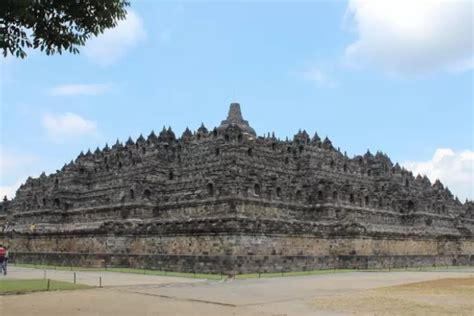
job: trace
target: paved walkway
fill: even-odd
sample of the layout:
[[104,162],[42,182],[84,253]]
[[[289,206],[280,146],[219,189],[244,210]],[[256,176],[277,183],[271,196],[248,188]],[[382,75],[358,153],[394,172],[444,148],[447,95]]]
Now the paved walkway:
[[165,286],[132,286],[123,288],[124,291],[142,294],[161,296],[183,301],[184,300],[211,303],[234,306],[240,306],[266,304],[316,297],[334,296],[363,290],[450,277],[465,277],[469,274],[474,277],[474,269],[469,272],[356,272],[306,276],[269,278],[240,280],[228,282],[205,282],[190,284],[169,284]]
[[[342,315],[337,312],[317,310],[313,302],[315,298],[331,297],[360,292],[368,289],[445,278],[458,278],[474,277],[474,269],[451,269],[447,271],[425,272],[353,272],[319,275],[223,281],[207,281],[207,280],[107,272],[77,272],[77,282],[92,285],[102,276],[104,288],[88,290],[32,293],[25,295],[0,297],[0,315],[108,315],[112,316],[127,315],[228,315],[236,316],[245,315],[269,315],[273,316],[294,315]],[[42,278],[45,271],[12,267],[7,278]],[[73,272],[46,270],[47,277],[59,280],[72,281]]]
[[72,271],[62,270],[42,269],[24,268],[12,266],[9,266],[7,276],[0,276],[0,278],[15,279],[50,279],[69,282],[74,282],[74,272],[76,275],[76,283],[94,286],[99,286],[100,280],[103,287],[118,286],[145,285],[154,284],[152,285],[168,284],[204,282],[206,280],[200,279],[186,278],[162,276],[115,272],[103,271]]

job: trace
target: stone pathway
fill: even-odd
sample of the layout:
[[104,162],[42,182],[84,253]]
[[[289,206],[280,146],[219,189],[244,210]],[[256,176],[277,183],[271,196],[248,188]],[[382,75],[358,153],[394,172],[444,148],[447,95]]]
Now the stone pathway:
[[138,294],[152,295],[170,298],[182,301],[184,300],[233,306],[243,306],[276,303],[295,300],[339,295],[369,289],[450,277],[465,277],[469,275],[474,276],[474,269],[460,272],[356,272],[306,276],[268,278],[240,280],[221,282],[204,282],[189,284],[169,284],[165,286],[131,286],[121,290]]
[[[100,289],[35,293],[23,295],[0,296],[0,315],[46,315],[50,316],[69,315],[108,315],[112,316],[131,315],[228,315],[237,316],[250,315],[254,316],[313,315],[345,315],[338,311],[318,310],[314,303],[317,298],[334,298],[344,295],[355,295],[369,289],[444,278],[459,278],[474,277],[474,269],[451,269],[447,271],[425,272],[354,272],[307,276],[218,281],[109,272],[77,272],[77,283],[94,285],[99,276],[103,278],[104,288]],[[7,278],[38,278],[43,276],[43,270],[28,269],[12,267]],[[70,281],[73,273],[69,271],[46,270],[47,276],[52,279]]]
[[52,279],[61,281],[72,282],[74,281],[74,272],[76,275],[76,283],[94,286],[99,286],[101,281],[103,287],[118,286],[143,285],[156,285],[165,284],[190,283],[203,282],[206,280],[200,279],[186,278],[137,274],[116,272],[100,271],[70,271],[46,269],[38,269],[9,266],[8,272],[8,276],[0,276],[0,278],[15,279]]

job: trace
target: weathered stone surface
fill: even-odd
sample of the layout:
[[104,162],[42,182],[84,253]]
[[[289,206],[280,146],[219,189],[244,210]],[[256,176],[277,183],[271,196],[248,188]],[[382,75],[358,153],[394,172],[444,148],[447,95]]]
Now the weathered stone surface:
[[179,139],[170,128],[133,140],[82,153],[56,173],[28,179],[20,188],[12,201],[4,200],[0,205],[1,241],[10,245],[13,257],[18,260],[84,264],[90,260],[110,265],[146,266],[179,271],[235,272],[301,270],[324,267],[361,265],[371,267],[387,265],[431,265],[440,262],[452,264],[471,263],[474,252],[474,206],[472,202],[461,203],[438,180],[432,185],[427,177],[414,176],[380,152],[350,158],[333,147],[329,138],[310,137],[306,131],[299,131],[291,141],[281,141],[273,136],[259,137],[243,118],[239,104],[232,103],[227,119],[211,132],[203,125],[194,133],[187,129]]

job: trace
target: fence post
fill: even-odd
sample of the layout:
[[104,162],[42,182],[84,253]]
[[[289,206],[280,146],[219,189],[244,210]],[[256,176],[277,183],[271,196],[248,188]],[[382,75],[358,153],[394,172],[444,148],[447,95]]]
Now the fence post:
[[51,290],[50,289],[50,279],[48,279],[47,282],[47,291]]
[[99,287],[102,288],[102,278],[100,275],[99,280]]
[[74,284],[76,284],[76,272],[74,272]]

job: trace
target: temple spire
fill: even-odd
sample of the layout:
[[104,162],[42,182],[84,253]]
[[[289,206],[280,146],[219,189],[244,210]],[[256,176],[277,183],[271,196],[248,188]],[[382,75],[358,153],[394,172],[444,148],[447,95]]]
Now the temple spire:
[[240,105],[239,103],[231,103],[229,109],[228,115],[226,120],[222,121],[220,126],[217,128],[218,132],[222,132],[230,126],[237,126],[243,130],[243,132],[251,135],[255,136],[256,134],[254,129],[250,127],[248,121],[244,120],[242,114],[241,110]]
[[231,103],[228,114],[227,121],[231,123],[241,123],[244,121],[242,115],[240,105],[239,103]]

